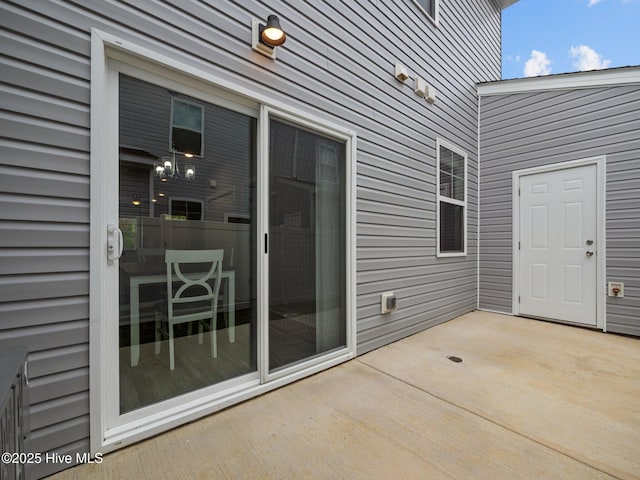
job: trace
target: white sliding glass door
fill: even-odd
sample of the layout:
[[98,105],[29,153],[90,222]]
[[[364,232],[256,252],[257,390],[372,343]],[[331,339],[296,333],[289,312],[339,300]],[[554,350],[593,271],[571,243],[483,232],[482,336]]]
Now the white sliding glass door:
[[269,121],[269,321],[268,329],[269,343],[268,365],[270,373],[347,346],[346,283],[346,141],[334,138],[278,117],[271,117]]
[[92,127],[91,366],[92,451],[107,451],[132,443],[352,358],[355,354],[354,301],[354,212],[353,163],[355,134],[270,105],[266,99],[220,87],[204,72],[182,73],[174,63],[142,60],[146,50],[128,56],[119,42],[103,34],[116,48],[104,50],[104,68],[96,59],[92,73]]
[[[119,225],[123,238],[123,250],[119,262],[119,412],[124,413],[257,371],[256,260],[256,117],[177,90],[120,73],[119,78]],[[230,222],[230,212],[241,216],[242,220]],[[213,268],[216,257],[221,260],[221,268]]]

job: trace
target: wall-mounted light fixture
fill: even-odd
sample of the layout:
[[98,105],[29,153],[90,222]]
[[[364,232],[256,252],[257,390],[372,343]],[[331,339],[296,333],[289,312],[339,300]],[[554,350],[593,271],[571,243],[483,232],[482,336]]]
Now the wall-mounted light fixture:
[[280,26],[279,19],[276,15],[269,15],[266,24],[262,24],[259,19],[252,19],[252,48],[257,51],[275,60],[276,56],[275,47],[281,46],[286,40],[286,35]]

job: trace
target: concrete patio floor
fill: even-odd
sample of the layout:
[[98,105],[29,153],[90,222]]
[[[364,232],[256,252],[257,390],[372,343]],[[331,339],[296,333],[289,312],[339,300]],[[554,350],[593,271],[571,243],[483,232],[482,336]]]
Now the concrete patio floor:
[[[77,466],[50,478],[57,480],[90,479],[435,479],[539,480],[640,479],[640,339],[550,323],[483,312],[474,312],[361,356],[347,363],[122,450],[106,455],[102,464]],[[463,362],[453,363],[448,356],[459,356]]]

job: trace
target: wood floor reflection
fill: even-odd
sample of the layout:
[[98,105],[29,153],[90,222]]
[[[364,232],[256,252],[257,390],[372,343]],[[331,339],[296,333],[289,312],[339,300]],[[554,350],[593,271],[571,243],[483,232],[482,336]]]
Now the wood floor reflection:
[[198,341],[197,329],[190,337],[184,328],[174,340],[175,350],[175,370],[169,370],[169,343],[167,339],[162,340],[159,354],[155,354],[155,342],[144,343],[140,345],[140,360],[137,366],[130,366],[130,350],[129,346],[120,348],[120,406],[123,413],[227,380],[256,370],[255,342],[252,338],[250,323],[236,326],[236,343],[230,343],[227,328],[217,329],[217,358],[211,358],[210,332],[204,332],[202,345]]
[[[236,342],[230,344],[228,330],[221,319],[218,323],[217,338],[217,358],[211,357],[210,332],[204,331],[203,342],[199,343],[197,330],[194,326],[191,336],[186,325],[176,327],[175,350],[175,370],[169,370],[169,341],[165,338],[160,342],[160,352],[155,355],[155,338],[153,322],[148,322],[146,335],[141,335],[140,358],[138,365],[132,367],[130,363],[130,348],[127,341],[120,349],[120,412],[124,413],[186,393],[213,385],[257,370],[257,348],[256,329],[241,312],[237,317],[241,323],[235,327]],[[269,324],[270,334],[270,364],[276,368],[307,359],[316,355],[316,332],[314,315],[305,314],[290,314],[284,315],[274,315]]]

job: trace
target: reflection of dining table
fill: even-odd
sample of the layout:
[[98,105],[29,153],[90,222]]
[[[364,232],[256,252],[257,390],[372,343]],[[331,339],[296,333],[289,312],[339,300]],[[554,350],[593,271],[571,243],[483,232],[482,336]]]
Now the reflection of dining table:
[[[140,297],[140,286],[149,284],[164,283],[167,281],[167,274],[130,275],[130,326],[131,348],[131,366],[137,366],[139,361],[140,351],[140,307],[139,303]],[[226,278],[227,282],[227,288],[224,288],[224,304],[226,307],[225,316],[228,316],[228,334],[230,343],[235,343],[235,270],[223,270],[221,277],[222,283]],[[124,268],[125,271],[130,269]]]

